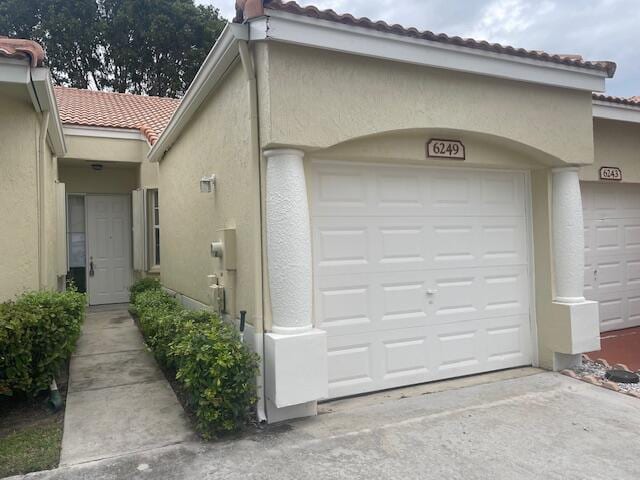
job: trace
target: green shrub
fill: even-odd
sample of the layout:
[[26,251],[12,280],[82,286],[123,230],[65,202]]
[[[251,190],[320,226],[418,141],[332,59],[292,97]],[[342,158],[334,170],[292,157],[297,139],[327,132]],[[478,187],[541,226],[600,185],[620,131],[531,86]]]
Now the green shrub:
[[149,290],[136,294],[136,302],[133,309],[138,316],[143,331],[149,340],[155,337],[158,320],[166,314],[175,314],[180,308],[176,300],[161,290]]
[[250,409],[257,400],[255,385],[255,378],[257,374],[257,356],[249,351],[240,341],[238,334],[234,327],[215,318],[209,323],[197,324],[191,321],[184,324],[182,333],[172,345],[170,355],[175,361],[178,367],[176,377],[184,386],[189,395],[188,400],[196,415],[198,428],[206,438],[212,433],[233,431],[245,424],[250,414]]
[[178,309],[177,311],[169,312],[158,315],[153,329],[154,333],[148,340],[158,361],[162,364],[174,370],[178,368],[175,361],[177,357],[170,354],[173,341],[187,328],[187,324],[191,323],[195,325],[205,325],[215,320],[211,313],[203,311],[196,311],[184,309]]
[[7,302],[0,305],[0,394],[11,395],[18,393],[34,395],[43,390],[47,389],[52,379],[72,353],[80,333],[86,303],[85,296],[72,289],[62,293],[46,291],[28,293],[21,296],[14,302]]
[[136,303],[136,299],[138,294],[151,290],[161,290],[161,285],[158,279],[154,277],[146,277],[137,281],[129,288],[130,294],[130,302],[132,305]]
[[0,303],[0,395],[12,395],[14,388],[26,392],[31,391],[32,379],[31,373],[32,355],[31,343],[33,334],[33,327],[37,324],[36,316],[12,302]]
[[206,439],[213,435],[236,430],[246,423],[257,399],[255,381],[258,370],[258,357],[242,343],[235,328],[209,312],[188,310],[178,304],[172,297],[160,290],[141,292],[136,298],[135,309],[138,313],[139,322],[148,344],[161,364],[176,372],[176,379],[184,392],[188,405],[193,411],[197,420],[197,428]]

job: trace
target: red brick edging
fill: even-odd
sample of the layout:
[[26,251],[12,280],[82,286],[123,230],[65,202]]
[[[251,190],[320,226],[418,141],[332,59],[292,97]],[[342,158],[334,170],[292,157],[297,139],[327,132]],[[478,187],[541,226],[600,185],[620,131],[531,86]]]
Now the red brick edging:
[[[574,370],[566,369],[559,372],[562,374],[581,381],[622,393],[626,394],[635,398],[640,398],[640,392],[630,391],[625,391],[621,390],[618,384],[605,379],[601,379],[593,375],[580,376]],[[595,363],[606,369],[618,369],[627,371],[631,371],[625,364],[618,364],[610,365],[606,360],[601,358],[593,360],[587,355],[583,354],[582,356],[583,360]]]

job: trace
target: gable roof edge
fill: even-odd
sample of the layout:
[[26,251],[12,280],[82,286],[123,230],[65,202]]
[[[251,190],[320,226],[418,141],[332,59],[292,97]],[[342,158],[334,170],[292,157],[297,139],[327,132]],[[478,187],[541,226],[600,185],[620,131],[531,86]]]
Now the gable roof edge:
[[153,162],[161,161],[164,155],[180,136],[184,128],[211,92],[216,88],[228,69],[239,55],[237,42],[241,40],[248,40],[248,25],[228,23],[226,26],[197,73],[179,105],[171,117],[168,124],[147,155],[148,159]]

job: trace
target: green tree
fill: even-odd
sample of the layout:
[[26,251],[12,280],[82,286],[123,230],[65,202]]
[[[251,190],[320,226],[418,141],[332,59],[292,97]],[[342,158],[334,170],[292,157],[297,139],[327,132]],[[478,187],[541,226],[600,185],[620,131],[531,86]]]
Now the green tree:
[[211,6],[196,6],[193,0],[0,0],[0,34],[36,40],[43,45],[56,83],[81,88],[94,87],[100,89],[164,96],[179,96],[183,94],[226,23],[219,15],[219,11]]

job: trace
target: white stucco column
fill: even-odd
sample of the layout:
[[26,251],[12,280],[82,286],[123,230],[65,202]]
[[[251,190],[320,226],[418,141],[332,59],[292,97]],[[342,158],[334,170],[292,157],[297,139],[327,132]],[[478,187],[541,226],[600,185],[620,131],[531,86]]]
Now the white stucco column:
[[273,319],[272,332],[280,334],[294,334],[312,330],[312,268],[310,222],[307,192],[303,160],[304,152],[292,149],[265,150],[264,155],[267,160],[266,179],[266,227],[269,285]]
[[585,301],[583,290],[584,286],[584,229],[582,205],[579,177],[579,169],[575,167],[565,167],[552,169],[552,228],[555,290],[554,301],[562,303],[580,303]]
[[293,149],[275,149],[263,152],[267,162],[266,173],[266,224],[267,260],[272,316],[272,331],[265,334],[265,393],[267,419],[270,423],[298,417],[317,414],[317,400],[328,397],[328,369],[326,332],[312,327],[312,262],[310,218],[303,159],[304,152]]

